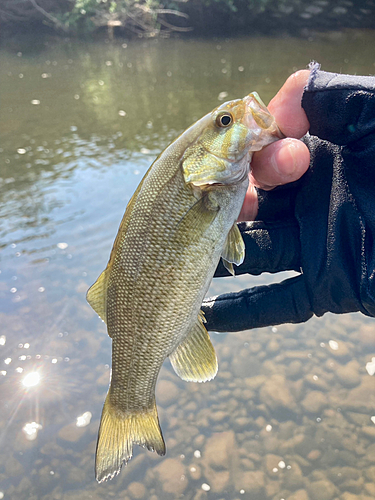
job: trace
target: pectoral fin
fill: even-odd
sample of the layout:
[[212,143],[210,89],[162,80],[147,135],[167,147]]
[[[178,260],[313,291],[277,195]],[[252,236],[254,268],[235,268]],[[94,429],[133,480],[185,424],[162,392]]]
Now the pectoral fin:
[[235,276],[235,272],[233,266],[234,265],[230,262],[229,262],[223,258],[222,257],[223,264],[224,266],[232,276]]
[[184,381],[203,382],[213,379],[217,373],[218,367],[216,355],[207,331],[203,324],[203,312],[198,317],[198,319],[193,328],[186,338],[169,357],[172,365],[177,375]]
[[239,265],[243,262],[245,255],[245,247],[243,239],[241,234],[236,223],[235,223],[229,232],[221,255],[224,265],[229,272],[234,275],[233,263]]
[[89,289],[86,296],[87,301],[97,314],[99,315],[102,320],[106,322],[106,294],[108,278],[107,273],[105,269],[100,275],[96,281]]
[[219,210],[219,205],[215,204],[215,200],[212,200],[209,193],[206,193],[191,206],[186,213],[182,216],[171,235],[169,239],[177,239],[181,242],[187,240],[192,241],[203,233],[212,223],[216,217]]

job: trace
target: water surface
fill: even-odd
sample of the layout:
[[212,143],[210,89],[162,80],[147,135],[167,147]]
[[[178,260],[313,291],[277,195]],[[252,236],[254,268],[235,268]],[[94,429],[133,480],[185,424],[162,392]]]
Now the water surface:
[[[8,499],[171,499],[340,500],[366,500],[375,496],[375,384],[365,367],[375,354],[374,321],[356,314],[316,318],[303,325],[259,329],[237,334],[212,336],[219,360],[218,378],[207,384],[187,384],[178,379],[166,361],[159,378],[157,401],[168,453],[164,459],[136,447],[134,459],[115,481],[98,486],[94,480],[94,455],[99,419],[109,380],[110,344],[104,325],[85,302],[85,291],[105,267],[125,206],[152,160],[181,131],[225,99],[241,97],[255,89],[267,103],[290,73],[317,59],[325,70],[362,74],[374,73],[375,55],[369,48],[375,45],[374,32],[329,33],[317,39],[267,38],[132,41],[111,43],[55,42],[0,49],[0,246],[0,320],[0,497]],[[263,276],[214,280],[210,295],[276,280],[280,277]]]

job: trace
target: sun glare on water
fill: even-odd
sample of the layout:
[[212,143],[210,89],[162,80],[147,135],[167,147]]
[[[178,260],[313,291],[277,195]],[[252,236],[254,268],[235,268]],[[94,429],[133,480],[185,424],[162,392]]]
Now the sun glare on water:
[[32,441],[36,439],[39,430],[42,429],[42,425],[39,424],[35,422],[27,422],[22,429],[23,432],[27,440]]
[[22,383],[26,388],[34,387],[35,386],[39,384],[41,378],[39,373],[37,372],[30,372],[23,378]]

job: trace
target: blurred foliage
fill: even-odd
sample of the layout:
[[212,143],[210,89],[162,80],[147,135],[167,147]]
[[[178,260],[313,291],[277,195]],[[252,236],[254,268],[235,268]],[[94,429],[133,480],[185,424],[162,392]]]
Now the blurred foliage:
[[352,3],[345,0],[335,0],[335,2],[323,2],[319,0],[131,0],[0,0],[0,33],[4,34],[3,26],[7,27],[21,24],[35,26],[35,24],[44,25],[56,31],[70,35],[83,35],[92,33],[102,29],[107,30],[110,39],[116,34],[128,36],[132,35],[144,37],[168,36],[173,32],[184,32],[193,30],[200,35],[215,35],[262,32],[269,34],[280,30],[297,31],[306,28],[329,30],[350,27],[375,28],[374,4],[372,0],[358,0]]
[[163,0],[89,0],[0,0],[0,26],[6,24],[31,23],[42,23],[57,30],[72,34],[84,34],[92,32],[102,27],[107,27],[113,36],[114,29],[138,35],[153,36],[161,34],[168,34],[174,31],[189,31],[193,28],[200,30],[207,29],[208,22],[215,18],[219,23],[226,20],[235,24],[239,15],[248,16],[264,12],[268,6],[278,6],[282,4],[294,5],[299,4],[301,0]]

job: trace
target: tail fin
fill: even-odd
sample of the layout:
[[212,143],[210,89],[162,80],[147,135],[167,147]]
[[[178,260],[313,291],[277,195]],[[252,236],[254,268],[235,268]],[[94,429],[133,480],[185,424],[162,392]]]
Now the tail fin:
[[132,455],[133,444],[138,444],[146,448],[151,451],[155,451],[160,455],[165,455],[165,445],[159,423],[156,404],[146,413],[132,413],[126,414],[115,408],[111,405],[108,394],[104,404],[99,431],[96,453],[96,478],[99,483],[112,478],[119,473],[123,463],[127,463],[131,459]]

